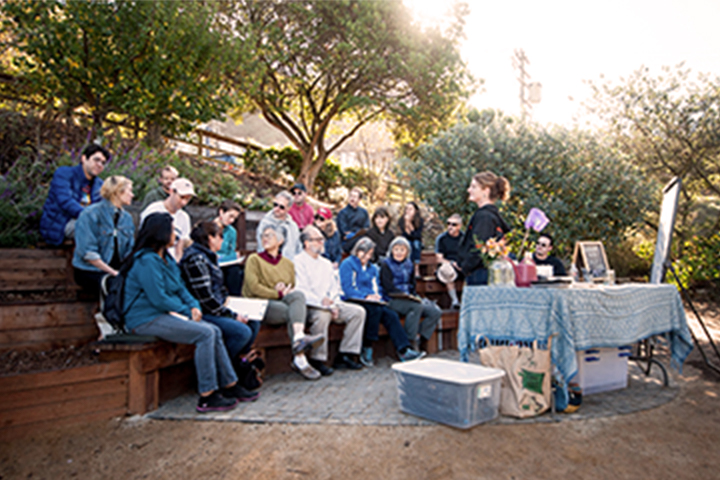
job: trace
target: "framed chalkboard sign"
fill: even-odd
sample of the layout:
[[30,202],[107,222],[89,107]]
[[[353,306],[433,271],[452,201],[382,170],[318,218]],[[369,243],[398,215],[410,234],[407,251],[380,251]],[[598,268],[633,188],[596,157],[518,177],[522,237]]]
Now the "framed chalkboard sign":
[[576,243],[573,255],[573,262],[577,267],[579,272],[587,271],[591,272],[594,280],[601,281],[606,279],[609,266],[602,241],[580,241]]

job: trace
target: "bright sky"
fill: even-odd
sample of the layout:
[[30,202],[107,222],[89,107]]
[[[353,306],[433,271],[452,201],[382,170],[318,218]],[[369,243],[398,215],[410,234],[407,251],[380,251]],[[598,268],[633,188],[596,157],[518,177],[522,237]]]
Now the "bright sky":
[[[600,80],[601,74],[608,80],[616,81],[645,65],[658,75],[662,65],[674,66],[682,61],[695,73],[702,72],[720,75],[720,0],[605,0],[601,2],[581,0],[507,0],[503,1],[467,0],[471,13],[466,19],[466,41],[463,47],[463,55],[474,76],[485,79],[484,92],[475,96],[471,102],[478,108],[498,108],[508,113],[520,115],[519,86],[511,59],[515,49],[523,49],[530,62],[527,69],[532,81],[542,83],[542,102],[533,106],[532,115],[536,121],[571,125],[574,114],[580,110],[579,103],[590,95],[590,89],[582,80]],[[403,0],[424,21],[440,18],[448,3],[438,0]]]

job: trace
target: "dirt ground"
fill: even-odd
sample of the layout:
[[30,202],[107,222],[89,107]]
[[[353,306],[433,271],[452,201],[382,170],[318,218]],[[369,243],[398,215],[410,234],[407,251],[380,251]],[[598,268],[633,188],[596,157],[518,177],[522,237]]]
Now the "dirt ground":
[[[443,426],[401,427],[336,426],[155,421],[134,417],[58,429],[0,445],[0,479],[120,478],[285,479],[387,478],[438,479],[454,478],[463,479],[491,478],[508,479],[547,478],[639,479],[720,478],[720,401],[720,376],[705,367],[696,348],[685,364],[684,375],[675,377],[682,389],[675,400],[661,407],[629,415],[552,424],[500,425],[480,425],[466,432]],[[703,308],[703,317],[710,323],[716,342],[720,339],[720,318],[716,306]]]

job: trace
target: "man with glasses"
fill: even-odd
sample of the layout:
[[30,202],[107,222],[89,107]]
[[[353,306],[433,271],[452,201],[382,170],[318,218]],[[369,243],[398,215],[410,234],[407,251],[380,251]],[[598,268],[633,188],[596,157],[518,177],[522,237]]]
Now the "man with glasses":
[[175,246],[168,251],[178,263],[182,258],[184,249],[190,238],[191,228],[191,221],[190,217],[183,209],[191,200],[195,194],[193,185],[187,178],[177,178],[170,186],[171,192],[167,199],[163,201],[156,201],[147,206],[141,213],[140,224],[141,226],[147,216],[155,212],[168,213],[173,217],[173,227],[175,231],[177,240]]
[[536,249],[533,255],[533,260],[536,265],[549,265],[553,266],[553,276],[565,276],[566,272],[565,268],[561,260],[550,254],[553,247],[553,237],[548,233],[541,233],[536,243]]
[[324,250],[325,237],[316,226],[308,226],[302,231],[301,239],[304,249],[295,259],[296,289],[304,293],[307,304],[307,322],[310,326],[310,335],[322,335],[325,340],[314,348],[310,354],[309,364],[324,376],[332,374],[334,370],[325,364],[328,358],[328,329],[331,321],[345,324],[343,335],[338,352],[332,365],[336,368],[345,368],[355,370],[361,369],[362,365],[355,360],[361,351],[366,313],[361,306],[340,301],[342,290],[331,262],[321,256]]
[[261,234],[267,226],[272,226],[282,234],[285,239],[281,249],[282,256],[292,261],[302,248],[300,241],[300,233],[297,225],[288,213],[294,197],[287,191],[281,191],[274,197],[273,208],[261,220],[257,229],[257,253],[263,252]]
[[55,245],[60,245],[66,238],[70,239],[74,238],[76,220],[85,207],[102,200],[100,193],[103,180],[98,177],[103,171],[110,157],[109,151],[98,145],[90,144],[83,150],[79,164],[75,166],[61,166],[54,173],[46,201],[44,205],[40,225],[40,233],[48,244]]
[[290,216],[295,222],[301,231],[307,226],[313,224],[314,212],[312,207],[306,202],[307,192],[305,185],[301,183],[296,183],[291,190],[294,200],[288,212]]
[[462,219],[459,214],[455,213],[447,219],[447,230],[441,234],[436,238],[435,247],[436,258],[440,266],[435,274],[441,282],[446,284],[451,301],[451,308],[458,309],[460,305],[457,294],[455,283],[457,281],[461,282],[463,278],[461,269],[458,264],[459,258],[459,251],[460,241],[462,237]]
[[357,241],[370,226],[369,217],[367,210],[359,206],[363,196],[362,192],[359,188],[355,187],[349,193],[347,206],[342,209],[337,215],[337,224],[342,242],[342,250],[349,254]]

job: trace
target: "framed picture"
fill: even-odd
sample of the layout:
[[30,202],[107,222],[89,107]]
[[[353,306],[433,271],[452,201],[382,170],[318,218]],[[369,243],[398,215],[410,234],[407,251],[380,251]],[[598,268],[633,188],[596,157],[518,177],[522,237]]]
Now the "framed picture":
[[595,281],[603,281],[606,279],[609,266],[603,244],[599,241],[578,241],[575,245],[573,256],[573,264],[575,264],[579,272],[590,271]]

